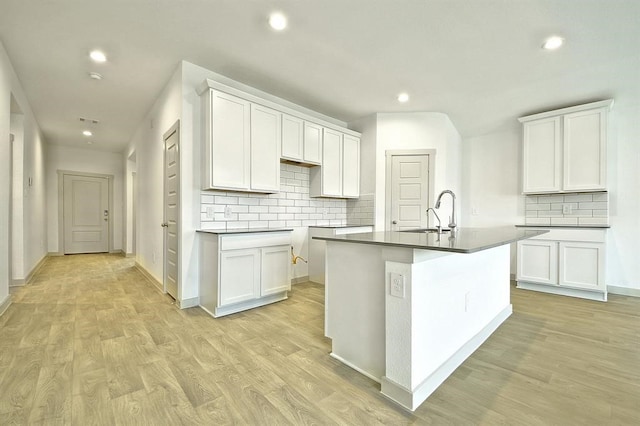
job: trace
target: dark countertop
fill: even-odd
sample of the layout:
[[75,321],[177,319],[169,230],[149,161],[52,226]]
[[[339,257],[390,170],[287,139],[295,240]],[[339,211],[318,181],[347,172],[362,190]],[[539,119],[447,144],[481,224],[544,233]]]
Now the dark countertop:
[[314,225],[308,227],[310,228],[319,228],[336,229],[345,228],[366,227],[371,227],[375,226],[371,224],[368,224],[364,225],[339,225],[335,226],[327,225]]
[[245,228],[241,229],[219,230],[197,230],[196,232],[204,233],[217,234],[233,234],[254,233],[275,232],[288,231],[292,231],[292,228],[258,228],[250,229]]
[[543,234],[549,232],[545,230],[528,230],[518,229],[513,226],[506,227],[484,228],[462,228],[457,230],[453,239],[449,233],[444,233],[439,236],[435,233],[419,233],[391,231],[353,234],[329,237],[314,237],[314,239],[351,243],[382,245],[407,248],[441,251],[459,253],[472,253]]
[[606,229],[610,228],[610,225],[528,225],[515,225],[515,227],[520,228],[556,228],[577,229]]

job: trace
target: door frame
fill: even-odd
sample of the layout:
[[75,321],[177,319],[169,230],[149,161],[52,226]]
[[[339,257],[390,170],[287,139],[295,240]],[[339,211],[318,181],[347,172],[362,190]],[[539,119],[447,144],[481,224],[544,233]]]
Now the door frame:
[[[178,246],[177,249],[178,253],[177,258],[177,271],[176,284],[177,288],[176,301],[180,301],[182,296],[181,279],[182,268],[181,255],[182,242],[181,239],[182,234],[181,211],[182,200],[181,195],[181,165],[180,161],[181,147],[180,120],[179,118],[167,131],[163,133],[163,220],[163,224],[167,222],[166,214],[167,208],[166,192],[167,188],[166,157],[166,141],[173,133],[177,133],[177,139],[176,160],[177,166],[178,192],[177,196],[178,204],[176,225],[177,241]],[[162,278],[163,292],[168,294],[167,287],[167,232],[168,228],[163,228],[163,274]]]
[[113,199],[113,185],[114,175],[72,171],[68,170],[57,170],[58,180],[58,252],[53,255],[64,256],[65,252],[64,243],[64,176],[70,176],[91,177],[106,178],[108,182],[108,204],[109,214],[108,233],[107,237],[108,243],[108,252],[110,253],[114,252],[113,247],[113,228],[114,224]]
[[385,153],[386,160],[385,175],[385,213],[384,230],[388,230],[392,215],[391,197],[392,191],[392,169],[393,157],[398,156],[409,156],[428,155],[429,176],[428,180],[429,198],[427,201],[427,206],[429,206],[435,190],[435,179],[431,178],[435,175],[435,167],[436,149],[406,149],[404,150],[386,150]]

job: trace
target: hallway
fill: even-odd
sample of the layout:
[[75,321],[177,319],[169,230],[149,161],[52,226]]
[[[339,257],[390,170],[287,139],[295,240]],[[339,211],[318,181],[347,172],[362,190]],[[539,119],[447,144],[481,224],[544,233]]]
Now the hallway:
[[133,259],[102,254],[50,257],[30,285],[12,290],[13,303],[0,319],[0,424],[146,425],[247,424],[255,425],[308,424],[637,424],[640,418],[637,402],[640,397],[640,302],[637,298],[612,295],[608,303],[589,301],[512,289],[513,314],[413,415],[400,409],[379,394],[379,385],[329,357],[330,343],[323,335],[324,287],[313,283],[295,284],[288,300],[215,320],[198,308],[179,310],[135,269]]

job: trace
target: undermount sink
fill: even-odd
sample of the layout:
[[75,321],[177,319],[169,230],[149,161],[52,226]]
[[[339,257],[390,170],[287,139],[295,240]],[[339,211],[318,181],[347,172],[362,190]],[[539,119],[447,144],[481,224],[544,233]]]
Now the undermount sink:
[[[402,230],[398,232],[422,233],[436,233],[439,231],[435,228],[419,228],[417,229]],[[445,228],[440,231],[443,233],[449,232],[451,231],[449,228]]]

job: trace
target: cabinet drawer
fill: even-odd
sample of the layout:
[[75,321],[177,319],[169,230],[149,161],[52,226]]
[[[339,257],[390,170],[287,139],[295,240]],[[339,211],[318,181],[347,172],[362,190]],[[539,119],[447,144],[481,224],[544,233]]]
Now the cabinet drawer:
[[247,234],[243,234],[225,235],[221,236],[220,249],[221,251],[230,250],[273,246],[282,245],[291,245],[291,237],[290,232],[286,232],[270,232]]

